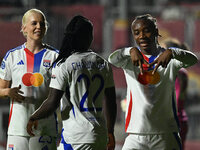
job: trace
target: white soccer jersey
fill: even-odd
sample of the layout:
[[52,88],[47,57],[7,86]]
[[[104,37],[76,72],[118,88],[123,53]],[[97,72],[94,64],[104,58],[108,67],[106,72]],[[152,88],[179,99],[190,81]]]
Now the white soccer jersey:
[[51,80],[50,87],[61,90],[65,91],[67,87],[69,87],[70,97],[70,101],[72,106],[72,110],[70,112],[70,116],[68,120],[63,120],[63,126],[64,130],[63,132],[64,138],[67,143],[94,143],[99,138],[107,140],[107,132],[103,113],[102,112],[102,101],[104,97],[104,92],[105,88],[113,87],[114,85],[112,70],[107,61],[102,58],[94,52],[88,51],[90,52],[79,53],[75,53],[68,57],[66,61],[59,66],[56,66],[52,71],[52,76]]
[[[187,65],[175,59],[171,59],[166,69],[159,65],[157,72],[152,76],[152,70],[143,64],[144,72],[141,76],[139,67],[133,65],[131,60],[130,53],[130,48],[124,48],[126,49],[118,50],[114,51],[109,57],[109,62],[117,67],[123,68],[125,75],[127,86],[127,102],[125,124],[125,130],[127,133],[146,134],[157,134],[169,132],[178,132],[178,120],[176,112],[176,100],[174,88],[176,75],[178,71],[181,67],[187,67]],[[144,59],[149,63],[153,62],[158,56],[145,55],[143,54]],[[164,49],[160,48],[159,49],[160,52],[164,51]]]
[[[51,70],[47,70],[58,55],[58,51],[49,46],[45,46],[45,48],[36,54],[34,54],[27,49],[24,44],[16,48],[9,50],[5,56],[2,62],[0,70],[0,78],[8,81],[12,81],[11,87],[17,87],[20,85],[22,86],[20,90],[24,92],[23,96],[25,96],[25,101],[21,103],[11,100],[10,107],[8,134],[9,135],[29,136],[26,130],[27,123],[31,114],[35,111],[48,96],[49,86],[51,75]],[[40,120],[39,123],[38,130],[34,133],[37,135],[47,135],[56,136],[57,132],[56,130],[57,124],[56,119],[56,115],[54,114],[45,119]]]

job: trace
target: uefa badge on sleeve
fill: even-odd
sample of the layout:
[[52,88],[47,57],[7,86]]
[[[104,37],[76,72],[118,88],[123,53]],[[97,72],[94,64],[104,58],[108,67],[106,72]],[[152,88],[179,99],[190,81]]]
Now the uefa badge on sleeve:
[[1,66],[2,69],[5,69],[5,63],[6,62],[2,61]]

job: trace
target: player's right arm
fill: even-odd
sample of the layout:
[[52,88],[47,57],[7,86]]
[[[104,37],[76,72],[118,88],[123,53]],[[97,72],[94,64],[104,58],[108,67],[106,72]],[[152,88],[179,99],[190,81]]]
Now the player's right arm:
[[20,94],[24,94],[23,93],[20,89],[21,89],[21,85],[20,85],[17,87],[12,87],[11,89],[12,77],[12,73],[13,73],[11,68],[13,67],[13,64],[12,64],[14,56],[12,57],[11,58],[11,54],[9,50],[3,59],[0,67],[0,97],[2,98],[6,98],[8,97],[15,101],[20,102],[21,102],[26,98]]
[[132,48],[123,48],[121,49],[115,50],[114,52],[109,55],[108,61],[113,65],[117,67],[124,67],[128,62],[129,61],[131,60],[126,58],[130,58],[130,49]]
[[0,79],[0,96],[1,98],[5,98],[9,97],[13,100],[17,101],[18,102],[22,102],[24,100],[24,96],[20,95],[24,93],[19,89],[21,89],[21,85],[17,86],[19,87],[10,88],[11,82],[12,81],[8,81],[6,80]]
[[134,47],[131,47],[127,48],[119,49],[115,51],[109,56],[108,61],[112,64],[117,67],[122,67],[122,68],[126,66],[129,61],[131,61],[134,66],[138,66],[140,69],[141,74],[143,74],[143,68],[142,64],[148,64],[141,53],[138,48]]
[[143,74],[143,64],[149,65],[148,64],[148,63],[144,58],[142,54],[138,48],[136,47],[132,47],[130,50],[130,54],[132,63],[134,66],[138,66],[140,70],[140,73]]
[[37,123],[38,120],[45,118],[49,116],[55,112],[56,110],[60,105],[60,100],[62,97],[64,93],[64,91],[52,88],[51,87],[49,92],[48,97],[34,113],[33,113],[29,119],[28,123],[27,124],[27,133],[28,131],[29,135],[34,136],[33,130],[32,129]]

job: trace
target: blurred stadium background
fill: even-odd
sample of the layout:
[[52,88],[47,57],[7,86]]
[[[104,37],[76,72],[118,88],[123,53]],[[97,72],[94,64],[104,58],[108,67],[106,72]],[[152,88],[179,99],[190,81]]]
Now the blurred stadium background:
[[[162,37],[158,40],[161,42],[166,38],[171,37],[179,39],[182,42],[186,42],[194,53],[199,57],[200,53],[200,0],[120,0],[39,0],[0,0],[0,59],[2,60],[5,54],[8,50],[17,46],[25,42],[24,36],[20,33],[21,23],[21,18],[26,10],[32,8],[38,8],[44,12],[50,25],[47,34],[45,38],[45,42],[59,49],[63,35],[64,29],[69,20],[75,15],[80,14],[85,16],[93,22],[94,26],[94,40],[92,46],[93,50],[101,54],[105,59],[115,49],[122,47],[129,46],[134,44],[131,34],[130,25],[136,15],[139,15],[149,13],[158,19],[158,26]],[[186,109],[189,119],[189,131],[187,137],[186,150],[200,150],[200,62],[194,66],[188,69],[189,73],[189,80],[188,95],[186,105]],[[126,86],[123,71],[114,67],[113,66],[114,78],[116,86],[117,95],[118,111],[117,120],[115,128],[116,142],[116,150],[120,150],[126,136],[124,129],[124,113],[121,108],[121,100],[125,99],[126,91]],[[4,150],[6,143],[9,109],[9,101],[5,100],[0,100],[0,150]]]

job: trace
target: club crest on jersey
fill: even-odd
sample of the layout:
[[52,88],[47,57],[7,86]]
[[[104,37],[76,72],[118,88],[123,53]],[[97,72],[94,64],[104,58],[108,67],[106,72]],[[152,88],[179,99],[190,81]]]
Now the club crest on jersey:
[[51,61],[49,60],[43,60],[43,66],[46,67],[50,67]]
[[1,66],[2,69],[5,69],[5,63],[6,62],[2,61]]

